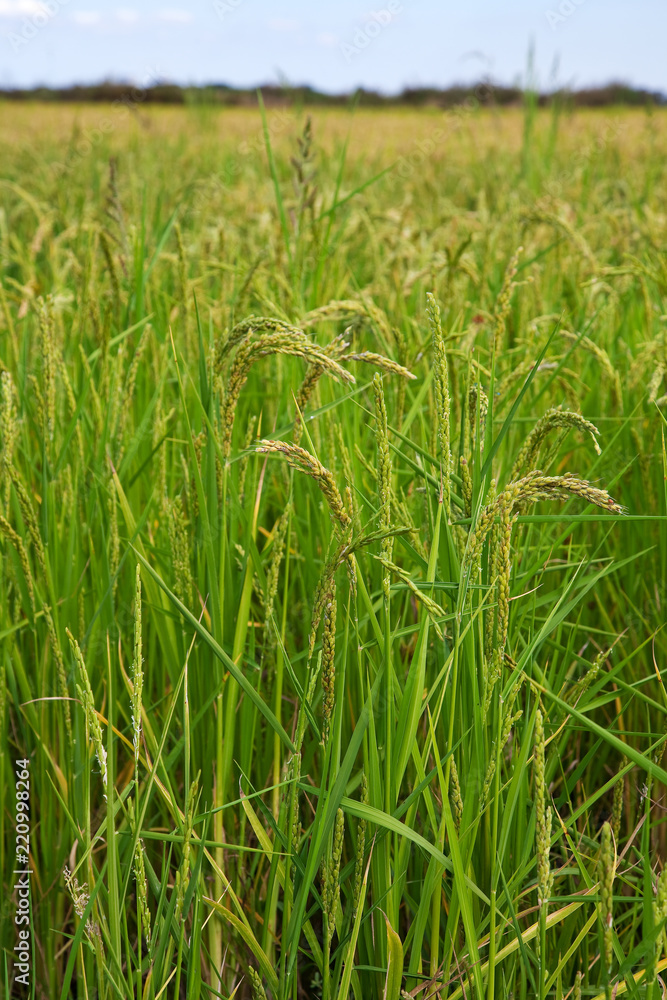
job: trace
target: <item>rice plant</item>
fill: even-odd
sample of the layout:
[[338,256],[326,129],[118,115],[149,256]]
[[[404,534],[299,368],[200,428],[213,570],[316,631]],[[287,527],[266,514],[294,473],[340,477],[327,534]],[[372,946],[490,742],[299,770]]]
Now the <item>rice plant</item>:
[[[435,113],[327,111],[285,128],[269,113],[220,111],[225,130],[202,133],[188,110],[157,109],[105,136],[89,155],[73,155],[79,131],[95,110],[57,111],[59,132],[36,105],[22,125],[2,110],[16,137],[3,161],[0,218],[0,637],[0,779],[10,789],[17,759],[30,761],[31,981],[35,997],[398,999],[660,997],[667,963],[665,633],[666,530],[665,135],[662,113],[623,112],[622,136],[596,143],[606,115],[562,112],[560,135],[536,108],[525,140],[518,111],[445,115],[446,144],[416,162],[414,143],[436,125]],[[0,812],[5,993],[15,984],[14,797],[9,792]]]

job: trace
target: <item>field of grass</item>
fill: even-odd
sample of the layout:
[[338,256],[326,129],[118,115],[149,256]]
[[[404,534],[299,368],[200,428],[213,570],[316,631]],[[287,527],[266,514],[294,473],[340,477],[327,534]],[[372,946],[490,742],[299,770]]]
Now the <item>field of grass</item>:
[[[347,1000],[661,997],[667,964],[665,607],[667,603],[667,123],[663,112],[533,110],[378,112],[222,111],[205,108],[0,106],[0,745],[3,995],[49,998],[201,998]],[[27,810],[30,833],[30,986],[15,982],[17,829]]]

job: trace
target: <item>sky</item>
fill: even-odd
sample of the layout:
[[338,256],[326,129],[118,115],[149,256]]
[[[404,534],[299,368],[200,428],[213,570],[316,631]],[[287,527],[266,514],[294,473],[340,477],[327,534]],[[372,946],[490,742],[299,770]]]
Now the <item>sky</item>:
[[525,80],[528,53],[532,43],[538,85],[544,90],[554,85],[587,86],[616,80],[667,92],[667,3],[663,0],[440,0],[291,0],[133,0],[47,0],[0,0],[0,87],[59,86],[113,79],[146,85],[163,79],[182,84],[226,83],[247,88],[263,83],[309,84],[330,93],[347,92],[360,86],[394,94],[406,86],[440,86],[490,79],[497,83],[511,84]]

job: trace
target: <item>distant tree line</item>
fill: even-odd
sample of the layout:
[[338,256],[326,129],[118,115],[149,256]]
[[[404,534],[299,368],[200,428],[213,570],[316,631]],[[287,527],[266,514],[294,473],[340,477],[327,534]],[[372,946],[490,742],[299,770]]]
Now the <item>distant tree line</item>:
[[[364,107],[423,107],[450,108],[474,99],[480,105],[503,107],[522,104],[527,92],[516,86],[505,86],[485,81],[473,86],[456,85],[445,88],[405,88],[397,95],[386,95],[362,88],[353,93],[327,94],[308,86],[288,87],[267,84],[256,89],[240,89],[222,83],[199,87],[183,87],[166,82],[138,88],[123,82],[104,82],[92,85],[76,85],[64,88],[37,87],[24,89],[0,89],[0,99],[22,101],[132,103],[203,105],[237,107],[257,105],[257,90],[261,91],[266,106],[344,106],[353,101]],[[667,105],[667,95],[661,92],[638,88],[619,82],[613,82],[603,86],[575,90],[566,88],[534,95],[538,104],[544,107],[556,101],[571,107],[636,106]]]

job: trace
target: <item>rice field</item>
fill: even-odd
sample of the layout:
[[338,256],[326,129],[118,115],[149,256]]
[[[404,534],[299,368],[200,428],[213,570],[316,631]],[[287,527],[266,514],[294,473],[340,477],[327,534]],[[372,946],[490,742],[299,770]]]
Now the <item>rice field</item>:
[[[666,675],[667,531],[667,128],[664,111],[535,109],[415,111],[159,108],[129,103],[119,106],[0,105],[0,642],[0,745],[3,995],[45,998],[348,1000],[662,997],[667,982]],[[17,945],[29,951],[27,978],[19,978]],[[29,867],[29,907],[15,880]]]

